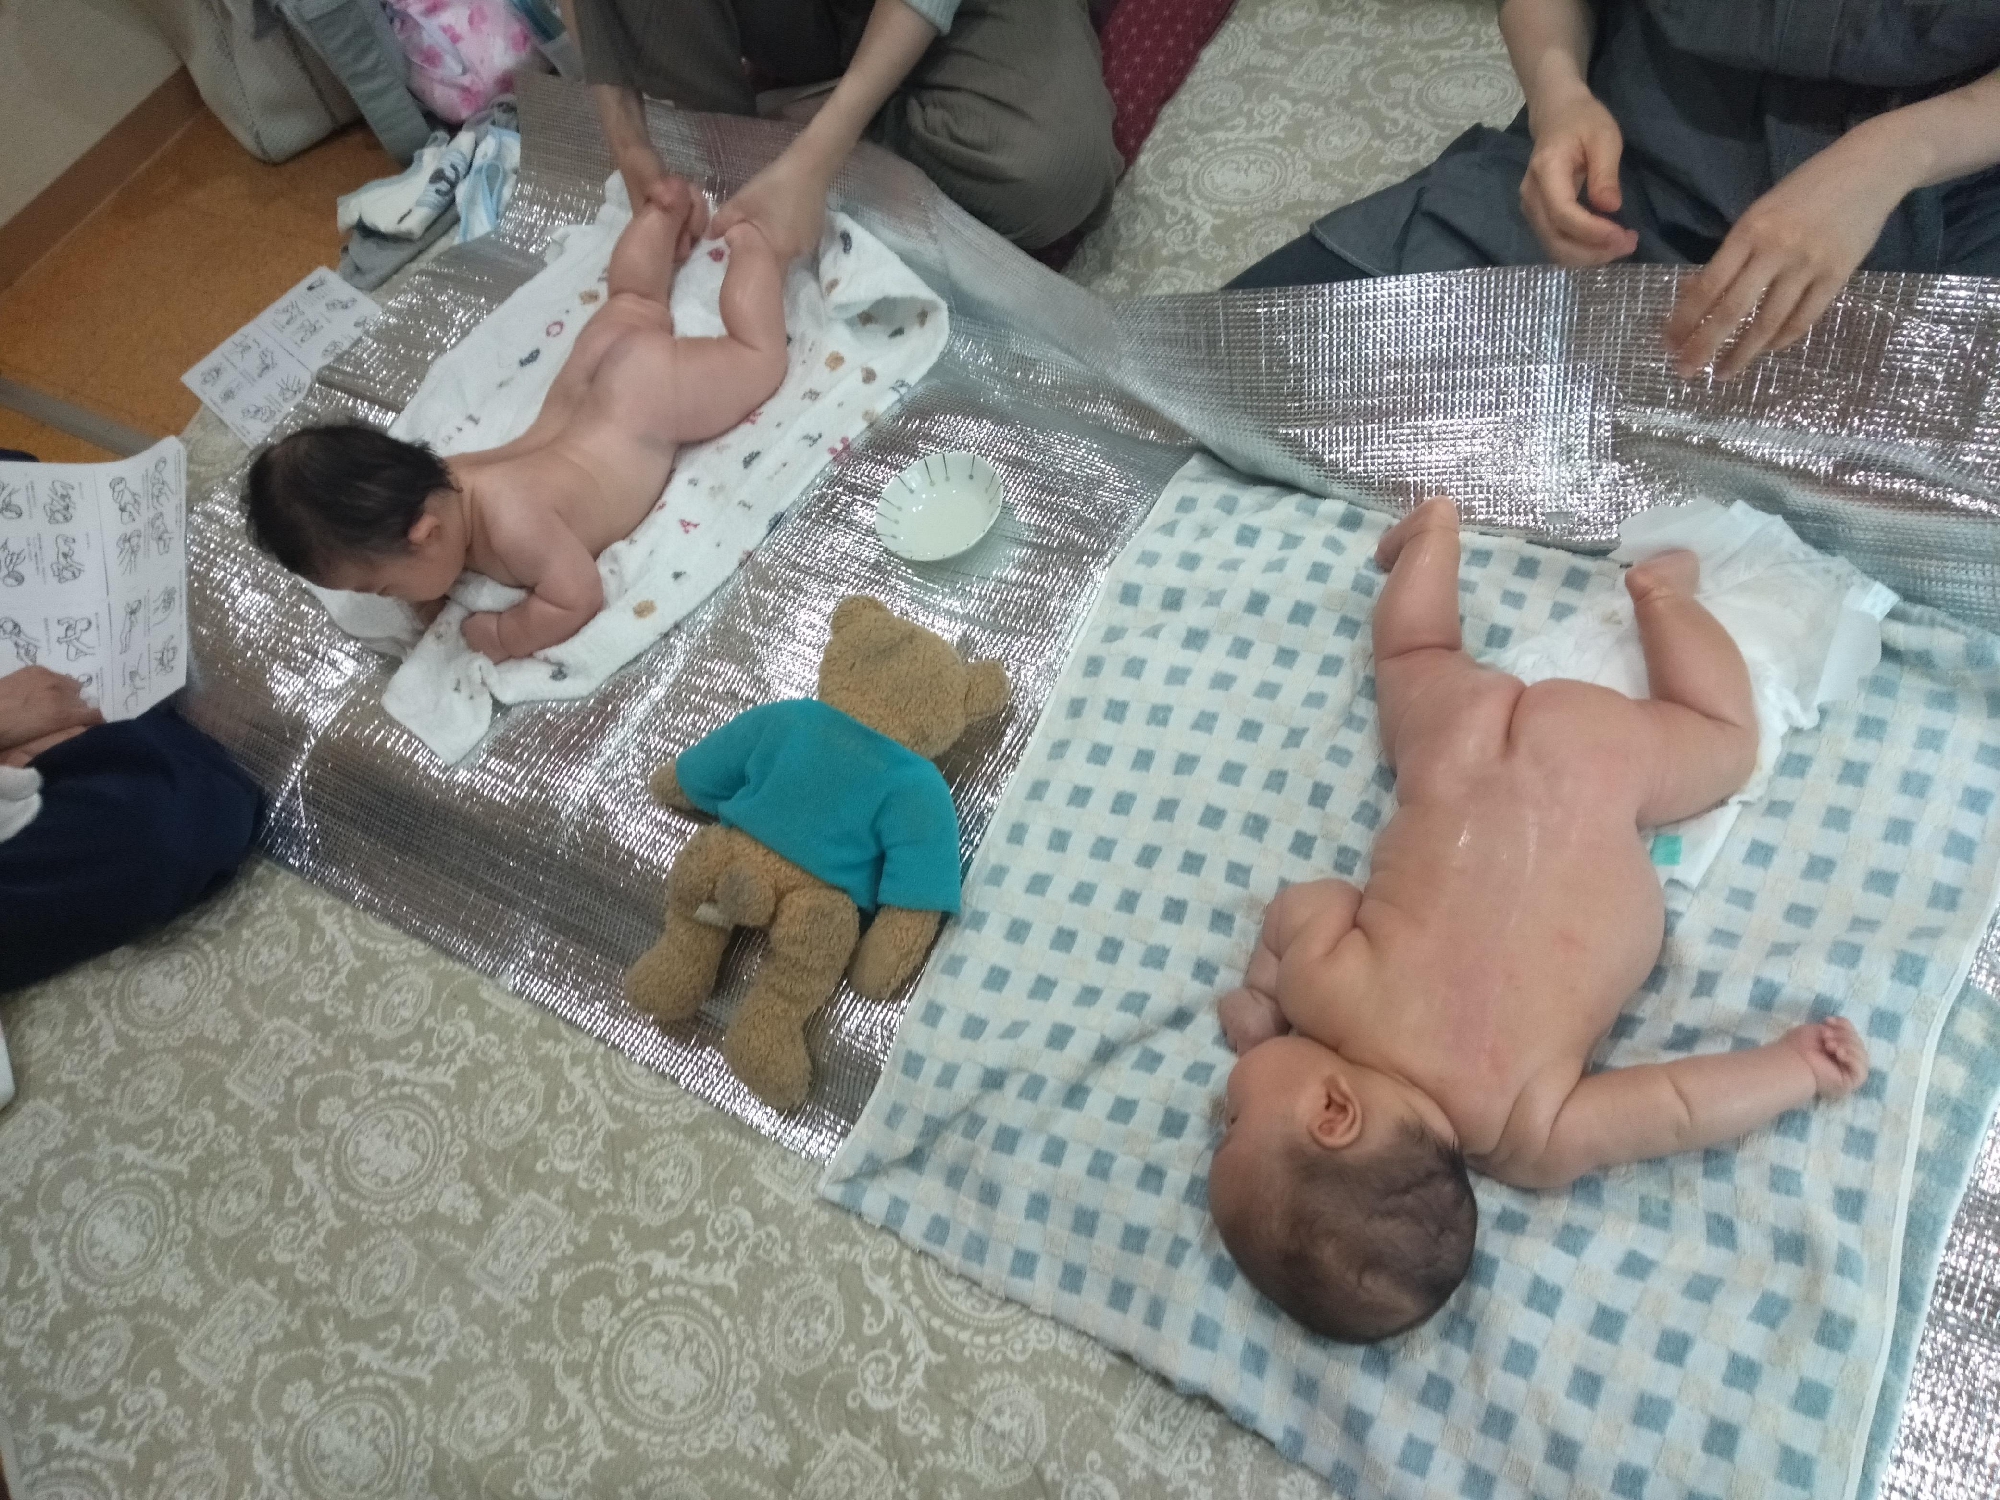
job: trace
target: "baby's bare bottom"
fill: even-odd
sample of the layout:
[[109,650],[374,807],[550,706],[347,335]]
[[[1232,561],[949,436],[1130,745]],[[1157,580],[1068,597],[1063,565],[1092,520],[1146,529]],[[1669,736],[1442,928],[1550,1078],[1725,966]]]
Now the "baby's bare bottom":
[[[1719,803],[1743,785],[1755,763],[1758,731],[1747,669],[1735,642],[1696,597],[1700,564],[1692,553],[1674,552],[1634,565],[1626,575],[1649,675],[1650,696],[1642,701],[1586,684],[1556,680],[1520,692],[1507,727],[1507,746],[1557,758],[1599,757],[1633,781],[1637,825],[1647,828],[1694,815]],[[1464,652],[1459,618],[1457,513],[1449,501],[1433,498],[1402,519],[1378,544],[1377,560],[1390,574],[1374,616],[1375,673],[1385,757],[1396,767],[1465,755],[1470,747],[1463,716],[1490,699],[1491,674]]]

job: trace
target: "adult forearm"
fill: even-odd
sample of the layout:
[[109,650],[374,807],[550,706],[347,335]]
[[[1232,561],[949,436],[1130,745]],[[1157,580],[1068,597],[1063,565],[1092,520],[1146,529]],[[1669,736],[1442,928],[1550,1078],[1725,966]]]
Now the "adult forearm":
[[1905,193],[2000,164],[2000,70],[1956,90],[1879,115],[1854,128],[1838,145],[1862,158],[1861,170],[1877,172]]
[[605,139],[615,162],[622,168],[629,154],[642,151],[651,155],[653,149],[647,129],[643,101],[637,89],[613,84],[593,84],[591,90]]
[[1529,108],[1531,129],[1539,112],[1581,89],[1585,91],[1594,20],[1588,0],[1505,0],[1499,15],[1500,29]]
[[878,111],[901,84],[939,34],[935,27],[901,0],[876,0],[855,54],[831,96],[801,134],[793,149],[818,166],[829,177],[854,147]]

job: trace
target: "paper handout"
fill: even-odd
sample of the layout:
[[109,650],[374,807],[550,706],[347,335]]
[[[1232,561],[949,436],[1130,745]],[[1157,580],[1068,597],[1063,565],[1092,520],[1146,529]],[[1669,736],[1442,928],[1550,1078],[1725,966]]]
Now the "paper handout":
[[185,451],[178,439],[168,438],[130,459],[104,464],[0,463],[0,676],[36,664],[78,679],[85,699],[112,720],[134,717],[180,688],[186,681]]
[[355,341],[381,310],[368,296],[348,286],[331,270],[319,267],[184,375],[181,381],[247,445],[258,445],[310,386],[317,371]]

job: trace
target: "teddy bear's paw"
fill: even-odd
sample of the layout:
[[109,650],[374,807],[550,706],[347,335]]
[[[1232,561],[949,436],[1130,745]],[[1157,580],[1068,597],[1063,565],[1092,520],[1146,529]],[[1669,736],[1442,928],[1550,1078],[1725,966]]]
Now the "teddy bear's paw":
[[713,967],[698,963],[663,940],[633,965],[626,975],[626,993],[634,1007],[665,1021],[681,1021],[693,1016],[709,996],[715,977]]
[[761,1017],[740,1017],[725,1036],[722,1051],[726,1062],[747,1087],[771,1107],[782,1112],[796,1108],[805,1102],[813,1072],[802,1031],[777,1016]]

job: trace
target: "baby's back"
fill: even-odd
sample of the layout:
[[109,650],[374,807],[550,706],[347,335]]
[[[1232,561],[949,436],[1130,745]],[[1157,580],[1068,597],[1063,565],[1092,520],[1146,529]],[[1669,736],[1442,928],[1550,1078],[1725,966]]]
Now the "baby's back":
[[[1440,684],[1398,743],[1398,810],[1379,837],[1356,925],[1366,937],[1369,1035],[1363,1048],[1420,1082],[1452,1119],[1467,1153],[1475,1157],[1493,1148],[1518,1097],[1530,1086],[1573,1086],[1590,1053],[1657,959],[1663,931],[1662,892],[1637,826],[1642,764],[1629,754],[1630,699],[1575,681],[1526,687],[1504,674],[1480,671]],[[1341,1050],[1369,1060],[1345,1040]]]

